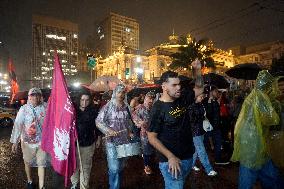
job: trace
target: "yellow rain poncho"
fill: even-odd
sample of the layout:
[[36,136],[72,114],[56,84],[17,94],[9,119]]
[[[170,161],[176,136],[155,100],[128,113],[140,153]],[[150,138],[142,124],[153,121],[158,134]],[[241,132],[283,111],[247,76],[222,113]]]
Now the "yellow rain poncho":
[[274,79],[266,70],[260,72],[257,78],[255,87],[247,97],[243,103],[242,108],[235,126],[235,132],[234,151],[231,160],[234,161],[239,161],[243,166],[254,169],[258,169],[267,162],[270,158],[268,151],[267,140],[269,137],[269,126],[275,125],[279,125],[279,117],[277,113],[273,107],[268,94],[272,92],[272,84]]
[[284,103],[283,98],[281,101],[278,97],[282,95],[280,90],[279,89],[278,84],[278,80],[284,78],[283,76],[276,78],[273,84],[273,88],[272,93],[268,96],[270,96],[272,104],[274,108],[280,117],[282,113],[282,116],[281,123],[276,127],[272,130],[271,129],[268,142],[269,150],[269,151],[271,158],[276,165],[284,170],[284,150],[280,150],[283,148],[284,144],[284,127],[283,129],[284,121],[283,117],[284,111],[283,113]]

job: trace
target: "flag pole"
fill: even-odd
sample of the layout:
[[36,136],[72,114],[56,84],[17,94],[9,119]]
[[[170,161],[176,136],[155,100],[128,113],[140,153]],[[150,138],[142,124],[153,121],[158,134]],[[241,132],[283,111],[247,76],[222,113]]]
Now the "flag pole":
[[93,73],[93,68],[91,66],[91,84],[93,80],[92,71]]
[[[77,146],[78,156],[79,158],[80,170],[84,176],[84,173],[81,159],[80,150],[79,143],[78,139],[76,140]],[[83,175],[83,180],[85,178]]]

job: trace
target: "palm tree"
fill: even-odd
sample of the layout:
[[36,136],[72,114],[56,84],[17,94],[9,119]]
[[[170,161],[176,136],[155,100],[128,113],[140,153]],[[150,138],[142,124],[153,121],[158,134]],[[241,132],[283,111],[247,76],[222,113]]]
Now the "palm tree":
[[[189,40],[185,37],[181,37],[179,41],[180,46],[178,50],[180,50],[179,51],[171,55],[171,57],[173,60],[170,66],[170,68],[176,70],[180,68],[185,68],[189,70],[191,70],[191,62],[195,60],[197,57],[201,62],[203,67],[204,66],[208,67],[212,67],[214,68],[215,66],[213,58],[211,58],[211,56],[214,52],[209,40],[205,39],[202,39],[198,41],[196,41],[196,39]],[[205,66],[204,62],[206,62]]]

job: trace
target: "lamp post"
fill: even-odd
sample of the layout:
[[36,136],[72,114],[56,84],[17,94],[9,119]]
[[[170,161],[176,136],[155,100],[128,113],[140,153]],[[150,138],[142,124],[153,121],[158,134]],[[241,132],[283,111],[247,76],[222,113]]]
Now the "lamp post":
[[141,68],[142,59],[141,56],[138,55],[136,58],[136,66],[135,71],[137,75],[137,77],[138,83],[142,83],[143,81],[143,75],[144,71],[143,68]]

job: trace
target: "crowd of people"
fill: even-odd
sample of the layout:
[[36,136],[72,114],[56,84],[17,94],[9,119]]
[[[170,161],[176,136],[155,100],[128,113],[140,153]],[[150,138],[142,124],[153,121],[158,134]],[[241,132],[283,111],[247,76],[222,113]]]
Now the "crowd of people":
[[[197,59],[192,63],[194,82],[190,87],[185,88],[180,83],[180,79],[177,73],[170,71],[163,73],[160,79],[163,93],[155,93],[151,91],[145,94],[135,94],[131,100],[127,99],[126,87],[120,83],[111,93],[104,94],[103,99],[95,98],[88,92],[83,92],[78,98],[76,103],[76,112],[78,139],[77,161],[79,166],[71,178],[71,189],[79,188],[84,189],[89,188],[89,183],[92,166],[94,151],[104,142],[108,168],[109,189],[120,189],[123,171],[129,157],[136,154],[141,146],[144,163],[144,171],[147,176],[153,173],[152,166],[155,162],[151,157],[156,154],[159,160],[159,168],[164,180],[165,189],[183,189],[187,177],[191,171],[202,171],[196,162],[198,158],[209,178],[218,175],[214,168],[215,165],[224,166],[228,165],[232,154],[231,161],[240,161],[239,184],[239,189],[251,189],[258,179],[264,188],[283,188],[283,180],[278,169],[274,164],[267,149],[269,126],[275,126],[283,124],[283,115],[281,107],[281,101],[284,96],[284,78],[276,80],[266,71],[261,71],[257,79],[255,87],[247,97],[240,92],[236,93],[229,93],[225,91],[219,91],[215,85],[204,85],[201,73],[201,64]],[[44,189],[44,169],[48,166],[49,156],[40,148],[41,140],[41,128],[45,115],[46,104],[42,99],[41,91],[35,87],[29,90],[27,104],[21,107],[16,118],[11,137],[12,151],[16,153],[19,142],[21,145],[27,178],[27,188],[32,189],[36,188],[31,177],[31,167],[38,167],[39,189]],[[213,157],[207,154],[211,150],[215,152]]]

